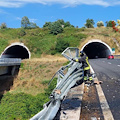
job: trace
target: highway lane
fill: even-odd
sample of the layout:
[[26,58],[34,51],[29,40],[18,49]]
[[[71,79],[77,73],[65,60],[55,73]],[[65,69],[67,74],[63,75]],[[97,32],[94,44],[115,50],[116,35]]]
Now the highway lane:
[[103,81],[103,85],[102,83],[101,86],[102,88],[108,103],[112,113],[115,120],[120,120],[120,59],[114,59],[110,60],[106,59],[91,59],[93,60],[89,60],[92,67],[97,75],[98,80],[99,80]]

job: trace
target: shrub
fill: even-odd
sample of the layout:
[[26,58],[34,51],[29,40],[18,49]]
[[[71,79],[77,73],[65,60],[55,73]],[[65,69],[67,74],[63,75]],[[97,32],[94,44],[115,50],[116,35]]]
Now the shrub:
[[0,27],[2,29],[6,29],[7,27],[6,23],[2,23]]
[[[1,101],[0,112],[0,119],[3,120],[7,120],[20,119],[20,120],[29,118],[31,115],[31,114],[35,113],[36,108],[35,105],[36,107],[35,99],[32,95],[28,95],[24,93],[19,93],[14,95],[9,93],[8,93],[4,95]],[[33,109],[33,106],[35,110],[30,110]]]
[[21,28],[18,32],[18,35],[22,37],[22,36],[26,35],[26,33],[24,29],[25,28]]
[[66,41],[62,39],[58,39],[56,45],[55,49],[57,53],[58,52],[60,53],[63,52],[68,46],[69,48],[69,42]]
[[104,23],[102,21],[98,21],[97,23],[97,27],[105,26],[104,25]]
[[34,96],[27,94],[23,93],[13,94],[9,93],[9,92],[4,95],[1,100],[0,111],[0,120],[27,120],[36,114],[41,110],[43,109],[43,104],[44,104],[49,101],[49,97],[52,91],[55,87],[57,82],[57,79],[55,78],[48,87],[49,88],[45,89],[45,93],[38,94],[35,96]]
[[57,78],[54,78],[51,83],[48,87],[49,88],[45,89],[45,95],[49,97],[51,93],[56,86],[57,82]]
[[87,19],[85,25],[87,28],[94,28],[93,24],[94,25],[95,24],[93,19]]
[[46,28],[50,28],[52,24],[51,22],[45,22],[45,25],[44,23],[43,28],[48,27]]
[[59,33],[62,33],[63,31],[63,29],[60,23],[56,21],[57,22],[52,23],[51,27],[50,28],[50,33],[56,35]]
[[[111,19],[110,21],[106,21],[106,27],[113,27],[112,21],[113,22]],[[114,20],[114,25],[116,25],[116,22]]]
[[7,45],[9,45],[8,42],[8,40],[4,39],[0,39],[0,52],[2,53]]

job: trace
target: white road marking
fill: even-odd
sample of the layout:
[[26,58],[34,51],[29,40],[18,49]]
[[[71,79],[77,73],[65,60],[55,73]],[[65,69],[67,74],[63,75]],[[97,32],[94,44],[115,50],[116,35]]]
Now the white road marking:
[[109,61],[108,64],[111,64]]
[[[96,85],[97,93],[98,91],[98,96],[99,98],[102,111],[103,112],[104,120],[114,120],[113,116],[110,109],[104,94],[102,90],[101,85]],[[94,71],[92,67],[90,68],[92,73],[94,73]],[[97,77],[96,76],[95,80],[98,81]],[[103,82],[103,84],[104,84],[104,83]]]
[[120,67],[120,65],[118,65],[116,66]]

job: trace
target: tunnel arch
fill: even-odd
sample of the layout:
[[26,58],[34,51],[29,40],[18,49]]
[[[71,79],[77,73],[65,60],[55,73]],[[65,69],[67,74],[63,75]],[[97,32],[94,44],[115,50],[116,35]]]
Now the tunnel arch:
[[109,45],[108,45],[104,42],[98,39],[93,39],[89,41],[82,47],[81,51],[84,51],[89,58],[89,59],[100,58],[107,58],[107,56],[112,54],[112,50]]
[[9,47],[8,45],[2,53],[0,57],[3,58],[15,58],[28,59],[31,57],[31,54],[29,50],[24,44],[25,43],[14,42],[16,43],[12,43]]

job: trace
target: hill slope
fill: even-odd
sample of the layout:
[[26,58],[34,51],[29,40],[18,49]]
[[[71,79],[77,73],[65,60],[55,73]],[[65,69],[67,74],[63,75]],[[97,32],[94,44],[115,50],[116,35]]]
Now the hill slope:
[[[118,32],[114,32],[112,28],[64,28],[64,29],[63,33],[56,35],[54,35],[50,34],[48,29],[46,28],[28,29],[23,30],[25,29],[18,28],[20,29],[0,29],[0,53],[9,45],[12,43],[17,42],[21,42],[25,44],[28,48],[30,51],[32,55],[32,58],[40,57],[42,53],[43,54],[51,54],[53,55],[57,53],[61,53],[61,52],[64,48],[68,46],[72,47],[76,47],[81,48],[86,42],[87,41],[91,39],[99,39],[105,42],[112,48],[116,48],[116,52],[119,52],[117,47],[112,38],[116,38],[116,39],[120,44],[120,33]],[[58,48],[62,50],[61,51],[59,50],[58,49]],[[65,44],[68,43],[67,45]]]

